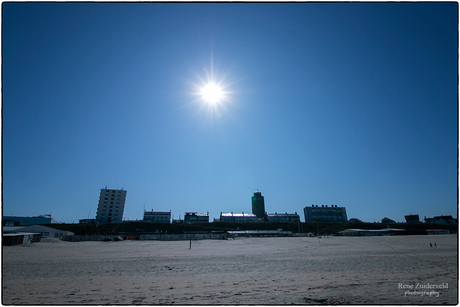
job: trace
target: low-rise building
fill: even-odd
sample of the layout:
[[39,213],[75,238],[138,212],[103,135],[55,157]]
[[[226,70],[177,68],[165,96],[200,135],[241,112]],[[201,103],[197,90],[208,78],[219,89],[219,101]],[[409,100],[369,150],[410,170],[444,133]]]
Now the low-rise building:
[[409,214],[411,215],[406,215],[405,217],[406,223],[420,223],[419,215],[415,215]]
[[384,217],[381,221],[381,223],[385,224],[389,224],[396,223],[395,221],[386,217]]
[[187,223],[209,223],[209,212],[205,213],[190,212],[186,212],[184,216],[184,222]]
[[399,235],[406,234],[407,231],[405,229],[385,228],[383,229],[348,229],[341,231],[336,234],[339,236],[374,236],[393,235]]
[[9,234],[18,233],[37,233],[41,235],[41,238],[55,238],[62,239],[66,237],[74,235],[74,233],[69,231],[60,230],[53,228],[45,226],[37,225],[29,225],[31,226],[21,227],[10,227],[4,226],[3,228],[3,232],[4,234],[11,233]]
[[275,212],[274,214],[270,213],[268,215],[267,214],[268,222],[279,222],[283,223],[288,222],[300,222],[300,218],[297,212],[293,213],[279,213]]
[[427,235],[437,235],[448,234],[450,233],[449,230],[443,229],[427,229],[426,231]]
[[97,222],[97,220],[95,219],[79,219],[79,224],[93,224]]
[[32,217],[10,216],[2,216],[3,226],[25,226],[34,225],[51,224],[52,221],[51,214],[44,214],[46,215],[41,215]]
[[432,218],[426,218],[425,216],[424,221],[426,223],[445,224],[455,224],[458,222],[450,215],[446,216],[440,215],[442,216],[435,216]]
[[2,246],[11,246],[24,244],[28,244],[36,242],[40,242],[42,236],[38,233],[11,233],[5,234],[5,232],[2,236]]
[[153,211],[144,211],[144,215],[143,220],[146,221],[156,223],[171,223],[171,211],[169,212],[161,212],[155,211],[151,210]]
[[232,231],[227,231],[227,233],[228,237],[232,238],[237,237],[278,237],[291,236],[293,235],[291,231],[284,231],[281,229],[277,229],[279,230],[254,230]]
[[313,205],[310,207],[304,207],[305,222],[346,222],[348,221],[345,207],[339,207],[332,205],[328,207],[328,205],[321,205],[321,208],[317,205]]
[[425,223],[431,223],[429,224],[434,223],[432,224],[437,223],[437,219],[433,218],[427,218],[425,215],[424,222]]
[[261,220],[254,214],[241,212],[243,213],[232,213],[234,212],[228,213],[222,213],[221,211],[220,216],[220,222],[233,222],[237,223],[252,222],[257,222]]

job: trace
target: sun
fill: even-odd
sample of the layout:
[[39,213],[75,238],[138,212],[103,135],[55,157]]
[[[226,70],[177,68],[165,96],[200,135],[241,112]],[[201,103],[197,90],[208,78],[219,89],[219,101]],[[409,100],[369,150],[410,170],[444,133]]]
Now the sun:
[[224,97],[224,93],[220,86],[214,83],[209,83],[203,87],[201,91],[202,98],[208,103],[213,105],[217,103],[223,99]]

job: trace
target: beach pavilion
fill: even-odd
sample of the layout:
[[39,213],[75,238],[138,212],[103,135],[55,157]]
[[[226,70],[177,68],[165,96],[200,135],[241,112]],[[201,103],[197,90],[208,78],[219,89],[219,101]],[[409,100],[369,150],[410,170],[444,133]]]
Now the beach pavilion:
[[406,231],[405,229],[385,228],[383,229],[348,229],[338,232],[337,235],[342,236],[374,236],[393,235],[400,235],[405,233]]

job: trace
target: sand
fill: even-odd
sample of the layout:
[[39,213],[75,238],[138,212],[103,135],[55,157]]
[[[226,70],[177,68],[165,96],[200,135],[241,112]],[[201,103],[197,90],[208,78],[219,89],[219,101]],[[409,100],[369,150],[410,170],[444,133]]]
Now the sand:
[[[67,242],[51,240],[23,246],[3,247],[2,304],[58,304],[119,304],[123,305],[138,304],[220,305],[249,304],[263,305],[306,304],[458,304],[457,265],[457,235],[439,235],[432,236],[343,237],[315,238],[243,238],[224,240],[209,240],[193,241],[191,250],[187,241]],[[430,248],[430,242],[439,246]]]

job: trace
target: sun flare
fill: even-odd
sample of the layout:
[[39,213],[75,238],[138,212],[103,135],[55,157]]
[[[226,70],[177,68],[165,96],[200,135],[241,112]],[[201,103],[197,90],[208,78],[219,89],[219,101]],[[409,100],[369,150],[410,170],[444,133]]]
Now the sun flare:
[[201,94],[204,100],[211,104],[215,104],[219,102],[224,96],[224,94],[221,88],[217,85],[213,83],[209,83],[202,88]]

